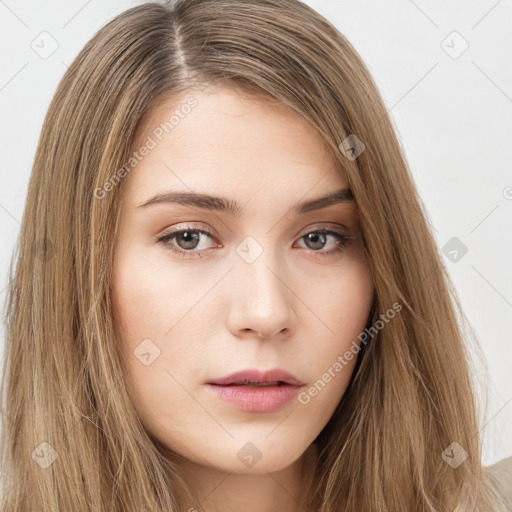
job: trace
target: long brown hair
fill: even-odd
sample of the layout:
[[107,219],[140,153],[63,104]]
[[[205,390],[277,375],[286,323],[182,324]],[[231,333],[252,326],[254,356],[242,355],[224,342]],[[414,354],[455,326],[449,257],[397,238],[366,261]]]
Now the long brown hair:
[[[125,391],[123,361],[118,349],[110,291],[113,252],[127,163],[139,122],[161,99],[210,84],[234,87],[285,103],[313,125],[349,181],[359,212],[362,236],[374,278],[375,300],[370,325],[398,302],[402,311],[375,334],[359,356],[357,369],[335,413],[318,437],[319,459],[311,495],[317,511],[452,511],[459,502],[464,510],[491,510],[482,468],[476,395],[465,318],[427,222],[427,216],[376,85],[355,49],[326,19],[297,0],[179,0],[169,4],[149,3],[127,10],[103,27],[84,47],[62,78],[45,119],[33,167],[9,290],[5,320],[7,329],[2,387],[3,414],[2,453],[3,511],[177,511],[189,506],[178,501],[178,488],[187,489],[179,474],[179,463],[144,430]],[[355,158],[343,143],[352,135],[364,144],[364,150]],[[456,467],[448,461],[455,456],[466,459]]]

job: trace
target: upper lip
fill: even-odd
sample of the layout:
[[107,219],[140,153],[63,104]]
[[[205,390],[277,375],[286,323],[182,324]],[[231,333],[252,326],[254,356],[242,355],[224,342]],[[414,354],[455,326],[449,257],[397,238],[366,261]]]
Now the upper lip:
[[303,386],[304,384],[299,378],[282,369],[277,368],[266,371],[262,371],[255,369],[248,369],[236,372],[221,378],[215,379],[208,382],[209,384],[226,385],[246,381],[258,383],[282,382],[297,386]]

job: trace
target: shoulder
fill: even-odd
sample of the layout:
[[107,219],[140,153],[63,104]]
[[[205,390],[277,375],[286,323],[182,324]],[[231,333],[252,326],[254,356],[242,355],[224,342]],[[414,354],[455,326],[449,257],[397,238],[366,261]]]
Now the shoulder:
[[494,498],[495,510],[506,512],[512,511],[512,456],[499,461],[489,466],[483,468],[484,476],[486,485],[491,491],[491,493]]

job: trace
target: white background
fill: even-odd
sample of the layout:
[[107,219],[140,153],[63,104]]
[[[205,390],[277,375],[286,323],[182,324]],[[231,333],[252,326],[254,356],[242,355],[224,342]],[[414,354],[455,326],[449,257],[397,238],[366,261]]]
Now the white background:
[[[358,50],[377,83],[394,123],[428,214],[440,251],[452,237],[457,237],[469,251],[455,263],[443,257],[488,362],[491,378],[488,415],[482,422],[485,465],[512,454],[512,342],[509,323],[512,318],[512,168],[512,4],[511,0],[453,1],[360,1],[308,0],[309,4],[332,22]],[[0,56],[1,154],[0,227],[3,242],[0,248],[0,306],[4,306],[8,266],[20,226],[33,159],[43,119],[59,80],[78,52],[100,27],[120,12],[141,2],[131,1],[67,0],[42,2],[7,0],[0,2]],[[44,30],[59,44],[57,50],[45,60],[30,47],[40,41]],[[3,328],[0,346],[3,352]]]

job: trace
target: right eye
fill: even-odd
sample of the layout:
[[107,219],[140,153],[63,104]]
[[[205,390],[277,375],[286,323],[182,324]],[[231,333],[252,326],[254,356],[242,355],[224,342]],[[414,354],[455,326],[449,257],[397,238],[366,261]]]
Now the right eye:
[[190,227],[186,227],[168,232],[157,238],[157,241],[162,244],[172,252],[183,257],[188,257],[189,254],[192,257],[202,257],[204,253],[202,252],[208,248],[203,247],[198,250],[198,246],[208,238],[212,238],[213,236],[210,232],[200,229]]

